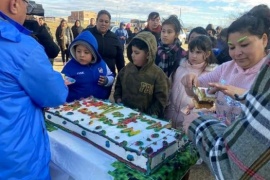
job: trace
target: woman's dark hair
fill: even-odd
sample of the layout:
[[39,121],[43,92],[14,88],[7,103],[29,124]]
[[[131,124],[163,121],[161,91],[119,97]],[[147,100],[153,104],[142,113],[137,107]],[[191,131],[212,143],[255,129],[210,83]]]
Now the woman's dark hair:
[[74,24],[76,27],[76,23],[79,22],[80,24],[81,26],[81,24],[80,20],[76,20]]
[[60,22],[60,23],[58,27],[60,28],[63,22],[68,22],[64,19],[63,18]]
[[207,31],[202,27],[195,27],[197,28],[193,28],[190,32],[188,38],[189,41],[191,34],[195,32],[195,33],[203,35],[208,35]]
[[214,24],[208,24],[205,29],[206,29],[206,31],[212,30],[210,31],[212,31],[212,35],[215,35],[216,33],[216,31],[213,25]]
[[104,14],[108,16],[111,21],[111,14],[106,10],[100,10],[98,13],[97,18],[98,20],[100,16]]
[[167,25],[173,25],[175,32],[179,34],[181,29],[182,29],[182,25],[181,25],[179,20],[178,19],[176,15],[173,15],[169,16],[169,18],[163,21],[162,26]]
[[247,32],[260,38],[262,38],[263,34],[266,34],[269,39],[270,23],[270,10],[268,6],[263,4],[262,4],[252,8],[251,10],[242,16],[237,19],[229,26],[227,40],[228,36],[232,33],[239,32],[243,33]]
[[136,47],[141,50],[145,51],[146,53],[150,51],[149,50],[148,46],[143,40],[139,39],[136,39],[136,38],[132,40],[129,46],[132,47],[132,46]]
[[225,37],[227,40],[228,28],[223,28],[220,33],[219,35],[220,39],[221,37]]
[[159,14],[158,12],[151,12],[148,16],[147,22],[148,21],[151,19],[155,19],[161,16]]
[[202,36],[198,36],[193,39],[192,40],[189,44],[188,47],[189,51],[193,51],[196,47],[199,50],[201,50],[205,52],[209,52],[210,51],[211,53],[209,57],[207,59],[207,64],[212,64],[216,63],[216,59],[213,52],[212,51],[212,42],[210,38],[208,37],[210,36],[204,35],[200,35]]

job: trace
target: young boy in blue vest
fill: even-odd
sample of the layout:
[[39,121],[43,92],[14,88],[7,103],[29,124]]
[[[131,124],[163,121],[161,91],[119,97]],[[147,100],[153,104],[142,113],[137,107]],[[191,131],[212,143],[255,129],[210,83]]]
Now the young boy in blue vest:
[[114,75],[110,70],[107,65],[102,59],[98,52],[98,46],[97,42],[95,38],[89,31],[85,31],[78,35],[76,39],[72,42],[69,48],[70,53],[72,58],[65,66],[62,71],[63,74],[75,80],[75,83],[70,84],[69,82],[66,82],[66,85],[68,85],[69,93],[67,98],[67,102],[70,102],[91,96],[101,99],[108,99],[110,94],[110,87],[113,83],[114,79]]

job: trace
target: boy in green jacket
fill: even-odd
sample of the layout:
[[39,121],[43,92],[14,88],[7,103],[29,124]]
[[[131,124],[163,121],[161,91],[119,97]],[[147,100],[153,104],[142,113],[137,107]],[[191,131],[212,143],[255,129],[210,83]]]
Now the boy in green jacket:
[[157,48],[157,44],[155,38],[151,33],[147,32],[141,32],[132,39],[127,48],[127,56],[130,62],[119,72],[115,88],[114,98],[117,103],[122,103],[126,106],[132,108],[137,109],[142,112],[150,115],[154,115],[162,118],[164,114],[164,111],[168,101],[169,85],[169,81],[167,77],[164,73],[159,67],[155,65],[154,61],[156,57]]

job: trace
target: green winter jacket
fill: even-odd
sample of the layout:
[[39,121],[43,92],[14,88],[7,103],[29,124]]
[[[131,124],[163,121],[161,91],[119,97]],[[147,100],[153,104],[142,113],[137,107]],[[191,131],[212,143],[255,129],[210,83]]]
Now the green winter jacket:
[[136,67],[133,63],[131,56],[132,52],[131,45],[128,45],[127,50],[127,56],[130,62],[119,72],[116,83],[114,96],[115,100],[121,99],[123,104],[128,107],[133,108],[150,115],[155,115],[159,117],[163,117],[165,108],[167,104],[168,99],[169,87],[169,81],[167,77],[163,71],[154,63],[156,56],[157,48],[157,44],[154,36],[149,32],[141,32],[133,38],[129,44],[136,38],[141,40],[145,42],[148,46],[149,51],[148,62],[140,69]]

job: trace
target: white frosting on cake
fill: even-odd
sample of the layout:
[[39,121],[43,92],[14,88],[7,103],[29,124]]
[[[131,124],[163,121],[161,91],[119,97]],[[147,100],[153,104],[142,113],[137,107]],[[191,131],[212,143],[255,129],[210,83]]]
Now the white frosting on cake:
[[[99,147],[111,153],[121,161],[128,162],[135,166],[140,170],[149,174],[160,165],[169,157],[173,156],[186,142],[181,138],[179,139],[175,137],[176,131],[167,129],[168,122],[159,120],[155,118],[146,115],[142,115],[136,111],[129,108],[91,98],[88,98],[75,103],[81,107],[70,109],[70,108],[74,103],[67,104],[58,108],[51,108],[45,113],[46,119],[73,132],[86,138]],[[80,112],[83,108],[84,112],[92,112],[98,115],[104,113],[103,116],[111,120],[111,125],[105,123],[98,118],[93,118],[93,116]],[[128,128],[132,128],[134,134],[123,133],[122,131]],[[160,129],[148,129],[153,124],[160,125]],[[118,126],[121,121],[127,122],[126,126],[121,128]],[[114,117],[115,112],[120,112],[122,117]],[[102,103],[105,105],[94,107],[94,103]],[[147,151],[151,147],[152,154]],[[100,109],[101,107],[105,108],[109,108],[109,110]],[[125,146],[119,145],[125,141]],[[136,122],[128,122],[131,119]],[[152,124],[148,124],[151,120]],[[143,122],[142,118],[146,119]]]

